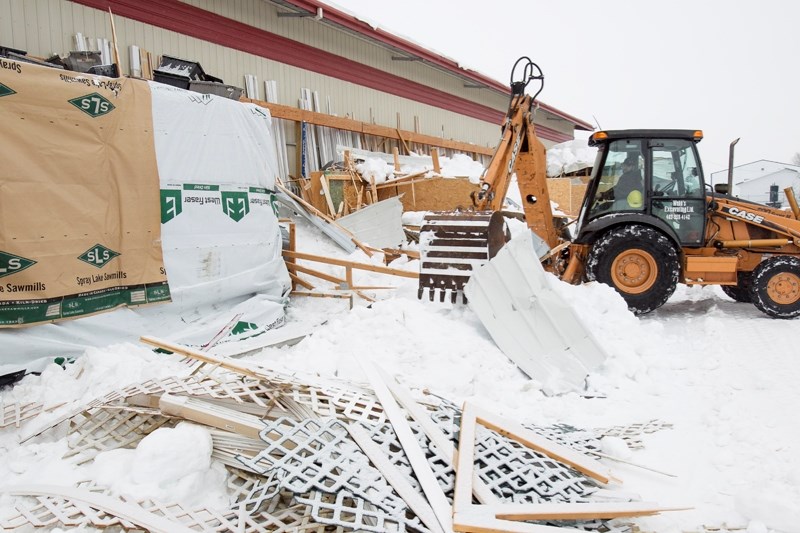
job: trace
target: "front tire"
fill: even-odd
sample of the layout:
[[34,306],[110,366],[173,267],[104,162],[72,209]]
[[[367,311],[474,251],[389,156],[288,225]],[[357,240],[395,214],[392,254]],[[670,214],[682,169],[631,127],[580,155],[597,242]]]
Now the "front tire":
[[752,302],[759,310],[774,318],[789,319],[800,316],[800,259],[794,256],[774,256],[761,262],[753,273],[751,292]]
[[677,251],[671,240],[660,232],[650,227],[634,224],[613,229],[604,234],[593,244],[587,260],[587,278],[612,286],[625,300],[630,310],[637,315],[646,314],[662,306],[674,292],[678,281],[680,269]]

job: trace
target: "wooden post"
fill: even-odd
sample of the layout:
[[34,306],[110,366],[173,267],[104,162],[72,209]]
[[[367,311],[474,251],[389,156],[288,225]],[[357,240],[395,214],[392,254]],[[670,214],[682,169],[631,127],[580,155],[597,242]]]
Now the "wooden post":
[[122,77],[123,75],[121,68],[120,58],[118,49],[116,32],[114,18],[110,6],[108,10],[109,14],[112,34],[113,48],[113,60],[116,66],[117,70],[117,77]]
[[378,201],[378,194],[375,182],[375,180],[374,176],[371,176],[370,179],[372,193],[372,197],[373,199],[372,203],[377,203]]
[[439,160],[438,148],[432,148],[431,150],[431,154],[433,165],[433,169],[435,173],[440,174],[441,170]]
[[399,172],[401,169],[399,159],[399,149],[396,147],[393,148],[394,168],[395,172]]

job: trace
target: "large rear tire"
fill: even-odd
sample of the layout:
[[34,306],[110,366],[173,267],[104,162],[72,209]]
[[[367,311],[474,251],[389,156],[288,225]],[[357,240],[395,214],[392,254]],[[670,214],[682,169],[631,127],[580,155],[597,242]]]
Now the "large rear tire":
[[773,256],[761,262],[753,273],[751,293],[753,304],[761,311],[774,318],[789,319],[800,316],[800,259],[793,256]]
[[721,288],[725,294],[736,302],[747,303],[752,303],[752,293],[751,289],[753,273],[740,271],[738,275],[737,285],[733,286],[727,285],[722,285]]
[[679,278],[680,267],[676,248],[670,239],[655,229],[642,225],[635,224],[612,229],[603,235],[592,245],[587,261],[587,277],[613,287],[625,300],[630,310],[638,315],[649,313],[663,305],[674,292]]

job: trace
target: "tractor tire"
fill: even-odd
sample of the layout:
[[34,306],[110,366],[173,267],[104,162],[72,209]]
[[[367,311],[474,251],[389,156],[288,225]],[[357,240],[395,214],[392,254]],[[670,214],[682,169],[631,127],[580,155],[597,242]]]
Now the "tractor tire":
[[752,302],[762,312],[773,318],[790,319],[800,315],[800,258],[793,256],[773,256],[761,262],[753,273],[751,292]]
[[680,266],[677,251],[672,241],[662,233],[650,227],[635,224],[612,229],[604,234],[592,245],[587,261],[586,270],[588,278],[611,286],[624,298],[630,310],[637,315],[646,314],[662,306],[674,292],[679,278]]
[[733,286],[727,285],[722,285],[721,288],[725,294],[736,302],[745,303],[753,303],[751,289],[753,273],[751,272],[743,272],[739,271],[738,276],[737,285]]

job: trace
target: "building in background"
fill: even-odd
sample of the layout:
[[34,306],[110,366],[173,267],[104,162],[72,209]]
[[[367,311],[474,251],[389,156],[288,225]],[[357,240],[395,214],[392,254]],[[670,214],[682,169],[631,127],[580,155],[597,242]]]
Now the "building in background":
[[[0,3],[0,45],[22,50],[41,58],[76,50],[76,33],[91,39],[113,39],[108,8],[113,12],[122,74],[141,73],[138,50],[148,52],[158,67],[158,57],[165,55],[200,63],[205,72],[231,85],[249,88],[247,96],[294,107],[302,97],[316,111],[409,132],[470,143],[480,147],[471,155],[486,158],[498,141],[499,125],[508,107],[509,89],[506,85],[474,71],[463,69],[454,61],[366,23],[355,16],[314,0],[136,0],[7,0]],[[538,134],[547,147],[574,138],[575,129],[591,131],[593,126],[542,102],[535,117]],[[300,169],[296,155],[300,128],[286,127],[287,163],[289,174]],[[274,82],[268,99],[264,83]],[[392,142],[381,144],[380,150],[391,151]]]
[[[793,187],[796,198],[800,198],[800,166],[765,160],[757,161],[734,167],[733,178],[733,195],[746,200],[781,207],[787,207],[784,188]],[[727,183],[728,177],[728,169],[712,173],[711,178],[713,184]]]

